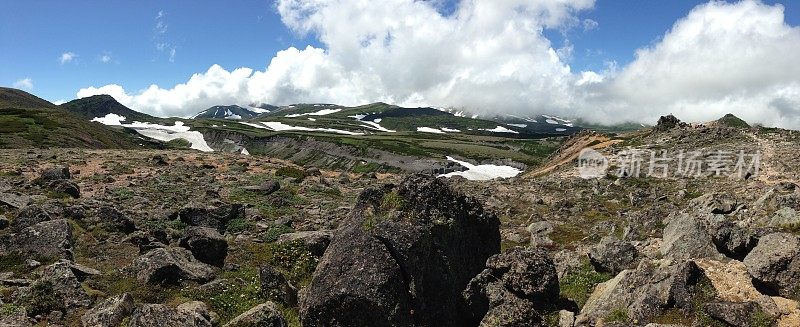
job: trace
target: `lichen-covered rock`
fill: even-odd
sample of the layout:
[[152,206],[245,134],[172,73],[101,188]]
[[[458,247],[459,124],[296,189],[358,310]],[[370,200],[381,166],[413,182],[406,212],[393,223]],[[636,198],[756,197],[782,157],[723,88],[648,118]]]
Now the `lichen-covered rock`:
[[118,210],[109,206],[102,206],[95,212],[95,216],[93,222],[96,223],[104,229],[111,232],[116,232],[128,234],[134,232],[136,228],[134,221]]
[[34,181],[42,185],[46,185],[53,181],[60,180],[67,180],[71,178],[71,174],[69,168],[64,166],[57,166],[43,170],[39,177]]
[[297,305],[297,289],[278,271],[269,265],[265,265],[260,268],[260,277],[261,291],[265,298],[270,299],[275,299],[291,306]]
[[204,227],[190,226],[185,229],[184,235],[179,242],[180,246],[191,251],[193,256],[198,260],[204,263],[219,267],[223,267],[228,251],[228,244],[224,237],[215,229]]
[[224,327],[239,327],[252,326],[275,327],[286,327],[287,323],[275,304],[271,302],[266,302],[256,306],[229,321]]
[[133,312],[128,327],[209,327],[213,326],[211,322],[204,317],[198,314],[192,312],[173,309],[165,305],[159,304],[144,304]]
[[217,203],[216,205],[210,206],[187,206],[183,208],[176,213],[179,219],[190,226],[196,226],[207,227],[216,229],[219,233],[224,234],[227,228],[228,222],[234,219],[244,217],[244,207],[240,204],[233,204]]
[[77,184],[69,180],[61,179],[63,180],[58,180],[52,181],[48,183],[48,188],[53,192],[60,194],[64,194],[68,195],[73,198],[80,198],[81,195],[80,188]]
[[304,244],[305,246],[313,255],[321,257],[329,245],[331,240],[333,237],[333,231],[322,230],[320,231],[309,231],[290,233],[280,235],[277,240],[277,244],[284,244],[298,241]]
[[639,252],[631,243],[618,240],[614,236],[609,236],[603,238],[599,244],[591,249],[588,255],[591,263],[597,272],[606,272],[616,274],[626,269],[632,269],[637,266],[639,257]]
[[688,214],[682,213],[670,216],[669,221],[663,232],[663,241],[661,251],[664,256],[670,258],[677,260],[682,260],[698,258],[706,258],[721,259],[723,256],[719,253],[707,228],[698,218]]
[[794,235],[786,233],[776,233],[761,237],[756,247],[745,257],[744,262],[757,285],[774,293],[787,297],[796,298],[800,293],[800,238]]
[[18,212],[16,216],[10,224],[11,230],[17,233],[28,227],[35,225],[39,223],[52,220],[52,219],[48,212],[38,205],[31,205],[23,208]]
[[81,321],[84,327],[115,327],[120,325],[125,318],[131,315],[134,309],[134,298],[128,293],[124,293],[104,300],[88,311],[82,316]]
[[183,281],[192,281],[203,283],[210,281],[215,277],[215,269],[211,266],[196,260],[188,250],[181,248],[157,248],[139,257],[125,270],[134,274],[139,281],[155,284],[179,284]]
[[25,256],[33,258],[64,259],[72,260],[73,256],[72,250],[74,244],[72,228],[67,220],[61,219],[42,222],[26,228],[14,235],[11,245],[11,249],[20,253]]
[[472,317],[461,294],[471,279],[484,269],[487,257],[500,252],[499,219],[485,211],[477,201],[452,191],[442,180],[420,176],[411,176],[398,186],[388,185],[382,188],[365,190],[360,196],[349,219],[341,225],[315,272],[307,293],[300,305],[303,326],[394,326],[401,325],[462,326],[469,323]]

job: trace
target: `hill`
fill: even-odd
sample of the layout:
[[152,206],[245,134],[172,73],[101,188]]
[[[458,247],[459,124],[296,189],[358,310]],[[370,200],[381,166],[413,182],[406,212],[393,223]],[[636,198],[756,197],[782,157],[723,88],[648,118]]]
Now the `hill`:
[[140,143],[147,143],[123,129],[112,129],[98,123],[93,123],[83,118],[61,109],[49,102],[21,90],[2,88],[0,92],[0,148],[65,148],[69,147],[84,148],[138,148]]
[[97,95],[88,97],[74,100],[61,105],[60,107],[78,116],[88,120],[104,117],[109,114],[113,114],[125,117],[127,122],[139,121],[140,122],[157,122],[163,120],[131,109],[121,104],[112,97],[108,95]]
[[194,119],[230,119],[234,120],[249,119],[253,118],[263,113],[269,112],[265,109],[255,108],[253,110],[241,107],[237,105],[231,105],[227,106],[215,106],[200,112],[192,117]]

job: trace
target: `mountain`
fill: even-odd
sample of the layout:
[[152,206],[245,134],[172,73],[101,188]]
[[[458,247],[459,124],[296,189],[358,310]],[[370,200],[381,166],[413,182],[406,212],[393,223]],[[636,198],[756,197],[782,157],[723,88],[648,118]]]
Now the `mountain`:
[[0,109],[10,108],[23,109],[30,109],[53,108],[55,107],[55,105],[47,101],[21,90],[3,87],[0,87]]
[[120,116],[125,117],[125,122],[132,122],[136,121],[143,122],[157,122],[163,120],[131,109],[121,104],[112,97],[108,95],[96,95],[89,97],[73,100],[59,106],[70,112],[87,120],[91,120],[95,118],[102,118],[109,114],[114,114]]
[[83,117],[76,115],[53,104],[21,90],[5,88],[0,88],[0,148],[65,148],[69,147],[82,148],[133,148],[138,147],[142,140],[125,130],[113,129],[97,123],[93,123]]
[[253,108],[254,110],[241,107],[237,105],[230,105],[228,106],[214,106],[201,112],[191,117],[194,119],[234,119],[232,120],[251,119],[263,113],[269,112],[268,109],[258,108]]
[[715,123],[724,126],[738,128],[749,128],[750,126],[748,123],[734,115],[729,113],[714,122]]

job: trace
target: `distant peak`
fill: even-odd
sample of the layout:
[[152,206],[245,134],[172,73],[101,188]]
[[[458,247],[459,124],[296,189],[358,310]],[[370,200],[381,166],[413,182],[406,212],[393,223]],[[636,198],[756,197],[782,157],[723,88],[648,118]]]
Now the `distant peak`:
[[672,129],[678,127],[683,127],[687,125],[673,115],[669,113],[669,115],[660,117],[655,128],[656,130],[660,131],[664,131]]

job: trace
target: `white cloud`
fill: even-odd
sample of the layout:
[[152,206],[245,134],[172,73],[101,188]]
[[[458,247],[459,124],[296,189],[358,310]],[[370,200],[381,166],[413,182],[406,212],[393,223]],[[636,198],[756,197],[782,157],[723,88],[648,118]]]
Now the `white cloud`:
[[100,62],[105,63],[112,63],[114,60],[111,53],[110,52],[106,52],[99,56],[99,58]]
[[78,57],[75,53],[71,52],[65,52],[64,54],[63,52],[59,58],[59,61],[62,65],[66,63],[72,62],[74,59]]
[[28,90],[32,90],[34,86],[31,78],[25,78],[17,81],[12,84],[13,88]]
[[177,47],[169,42],[167,40],[167,34],[168,26],[166,19],[167,14],[164,10],[160,10],[157,14],[155,18],[155,25],[153,31],[153,38],[155,42],[155,47],[157,51],[167,56],[168,62],[174,62],[176,57]]
[[[571,53],[571,43],[556,49],[542,33],[543,29],[596,28],[596,24],[577,18],[581,11],[592,8],[595,0],[463,0],[452,15],[442,16],[435,2],[392,0],[377,2],[357,2],[342,0],[277,0],[276,7],[285,25],[298,34],[312,35],[321,41],[322,47],[291,48],[278,52],[263,71],[244,68],[228,71],[216,65],[169,89],[154,85],[132,93],[117,85],[82,89],[78,96],[108,93],[130,107],[157,115],[185,116],[214,105],[225,104],[320,102],[354,105],[378,101],[408,105],[431,105],[462,108],[485,113],[551,114],[587,118],[596,122],[613,123],[629,120],[652,122],[660,115],[672,113],[689,120],[712,120],[730,111],[748,120],[800,128],[800,68],[795,59],[800,51],[800,29],[785,24],[782,6],[746,0],[732,4],[716,1],[698,6],[666,32],[659,42],[637,51],[635,61],[619,68],[612,62],[604,72],[573,72],[567,62]],[[164,41],[160,52],[175,48]]]
[[582,24],[584,31],[588,31],[596,29],[599,27],[599,23],[597,21],[590,19],[584,19],[582,23]]

